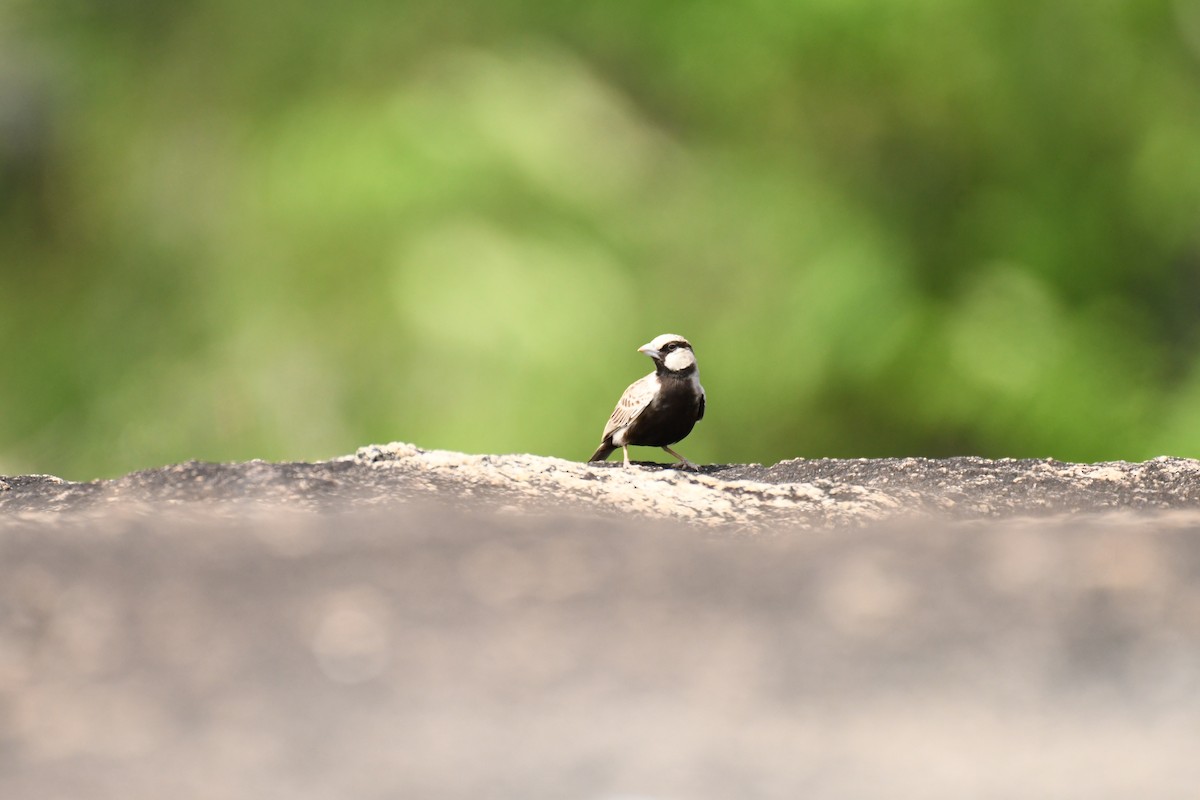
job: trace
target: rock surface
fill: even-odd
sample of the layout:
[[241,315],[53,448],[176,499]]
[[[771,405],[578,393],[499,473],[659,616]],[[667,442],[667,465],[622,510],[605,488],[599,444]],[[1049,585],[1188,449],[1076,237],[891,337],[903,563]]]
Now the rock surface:
[[111,508],[184,506],[211,511],[235,511],[251,506],[334,511],[426,501],[471,508],[585,512],[688,521],[716,528],[754,530],[852,524],[929,512],[965,519],[1122,510],[1141,512],[1200,508],[1200,461],[1165,457],[1142,463],[1071,464],[1049,460],[922,459],[790,460],[773,465],[712,465],[693,472],[653,463],[627,471],[620,463],[588,464],[530,455],[478,456],[395,443],[361,448],[355,455],[318,463],[266,463],[217,464],[196,462],[138,472],[113,480],[74,484],[48,475],[0,478],[0,512],[95,512]]
[[321,464],[185,464],[82,485],[39,475],[1,479],[0,493],[0,798],[609,798],[835,798],[1185,797],[1200,779],[1200,463],[1181,459],[1090,465],[1038,461],[932,460],[790,461],[772,466],[713,466],[695,474],[657,467],[633,470],[525,456],[470,456],[389,444]]

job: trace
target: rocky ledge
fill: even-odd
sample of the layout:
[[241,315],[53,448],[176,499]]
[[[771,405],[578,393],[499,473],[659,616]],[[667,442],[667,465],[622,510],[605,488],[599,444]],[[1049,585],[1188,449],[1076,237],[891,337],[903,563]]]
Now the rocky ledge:
[[623,800],[839,798],[1183,797],[1199,783],[1200,633],[1200,464],[1180,459],[1090,465],[973,459],[795,460],[776,464],[707,466],[696,474],[658,466],[590,465],[530,456],[471,456],[391,444],[318,464],[184,464],[86,484],[39,476],[5,478],[0,490],[0,798],[263,798],[397,797]]
[[361,447],[354,455],[315,463],[271,463],[260,461],[229,464],[194,462],[137,472],[114,480],[73,483],[47,475],[0,478],[0,512],[96,512],[116,508],[188,507],[224,511],[266,506],[335,511],[426,502],[487,510],[584,513],[679,520],[716,528],[756,530],[850,524],[932,513],[960,520],[1122,511],[1144,513],[1200,508],[1200,461],[1164,457],[1141,463],[1072,464],[1049,460],[989,460],[971,457],[940,459],[792,459],[772,465],[710,465],[693,472],[665,465],[640,463],[628,470],[619,463],[590,464],[530,455],[469,455],[396,443]]

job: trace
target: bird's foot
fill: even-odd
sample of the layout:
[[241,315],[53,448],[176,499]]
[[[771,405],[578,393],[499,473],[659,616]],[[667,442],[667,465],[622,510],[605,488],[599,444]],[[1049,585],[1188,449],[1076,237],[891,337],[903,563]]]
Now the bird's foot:
[[673,450],[669,447],[664,446],[662,449],[677,459],[678,459],[682,468],[692,471],[699,471],[700,468],[695,464]]

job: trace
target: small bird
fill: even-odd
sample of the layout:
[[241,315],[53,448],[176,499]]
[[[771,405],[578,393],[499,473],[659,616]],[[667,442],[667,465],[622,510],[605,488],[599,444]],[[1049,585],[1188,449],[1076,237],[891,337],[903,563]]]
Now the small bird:
[[618,447],[623,449],[625,467],[630,466],[628,449],[630,445],[660,447],[692,470],[697,466],[669,447],[687,436],[705,413],[705,392],[699,381],[697,363],[691,344],[681,336],[669,333],[660,335],[637,350],[655,361],[655,371],[633,383],[624,392],[604,429],[600,446],[590,458],[590,462],[603,461]]

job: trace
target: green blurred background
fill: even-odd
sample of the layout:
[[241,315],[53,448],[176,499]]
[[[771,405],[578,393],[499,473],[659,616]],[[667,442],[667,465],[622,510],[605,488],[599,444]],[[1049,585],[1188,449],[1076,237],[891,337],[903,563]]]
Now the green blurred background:
[[1088,460],[1200,454],[1200,4],[1193,0],[914,0],[839,0],[556,3],[542,0],[261,4],[239,0],[7,0],[0,16],[0,473],[49,472],[81,480],[182,460],[313,459],[348,453],[361,444],[404,439],[426,447],[586,458],[622,389],[651,365],[633,349],[660,332],[680,332],[696,344],[711,411],[681,450],[695,461],[772,461],[786,457],[974,454]]

